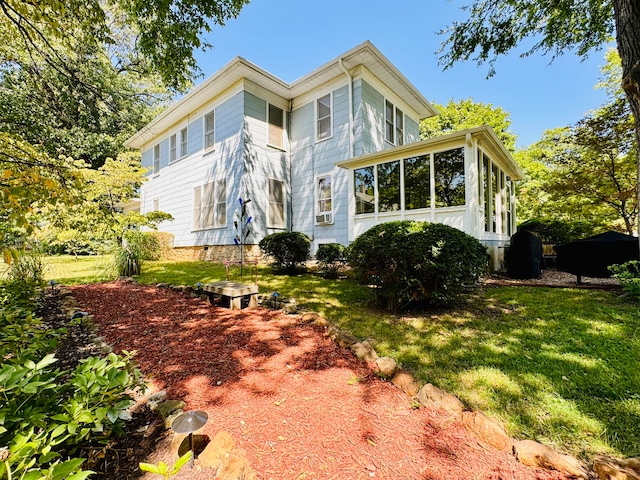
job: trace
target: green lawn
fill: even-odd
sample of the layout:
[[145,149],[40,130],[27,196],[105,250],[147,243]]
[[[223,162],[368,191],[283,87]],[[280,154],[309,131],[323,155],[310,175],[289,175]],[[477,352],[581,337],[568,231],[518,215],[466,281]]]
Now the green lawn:
[[[288,276],[273,275],[268,268],[261,268],[259,274],[260,291],[268,293],[276,290],[285,296],[294,297],[305,309],[318,312],[340,327],[349,330],[360,338],[372,339],[379,354],[393,357],[421,378],[454,393],[473,409],[479,409],[504,422],[510,434],[518,438],[531,438],[553,446],[565,452],[588,459],[597,453],[631,456],[640,456],[640,312],[637,305],[614,292],[530,287],[498,287],[479,290],[447,309],[393,315],[367,305],[370,291],[347,280],[327,280],[314,275]],[[224,266],[203,262],[147,262],[138,280],[143,283],[170,282],[190,285],[224,279]],[[57,258],[53,278],[64,283],[74,283],[104,278],[104,269],[93,269],[90,258]],[[245,272],[245,281],[249,281],[250,273]],[[232,278],[240,279],[236,269]]]

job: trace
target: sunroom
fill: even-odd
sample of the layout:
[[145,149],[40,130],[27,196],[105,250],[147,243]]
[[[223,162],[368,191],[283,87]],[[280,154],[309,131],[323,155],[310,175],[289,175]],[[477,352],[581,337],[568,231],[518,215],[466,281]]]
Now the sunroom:
[[514,182],[523,179],[524,174],[491,128],[482,126],[398,147],[340,162],[336,165],[349,170],[349,237],[350,241],[376,224],[398,220],[419,220],[447,224],[479,239],[487,248],[490,259],[490,268],[495,271],[503,267],[504,249],[516,227],[516,212]]

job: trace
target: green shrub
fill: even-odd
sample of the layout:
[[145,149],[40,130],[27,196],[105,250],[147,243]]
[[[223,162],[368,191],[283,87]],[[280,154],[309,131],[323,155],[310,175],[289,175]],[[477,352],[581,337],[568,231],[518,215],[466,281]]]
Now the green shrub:
[[309,258],[311,241],[305,234],[298,232],[281,232],[269,235],[265,237],[259,242],[259,246],[263,253],[272,259],[272,267],[278,270],[282,270],[288,272],[295,272]]
[[320,244],[316,253],[316,255],[320,269],[327,277],[335,277],[346,261],[346,247],[338,243]]
[[624,290],[628,292],[635,300],[640,301],[640,262],[635,260],[622,264],[609,266],[609,269],[612,273],[612,277],[618,280],[622,286]]
[[75,369],[67,371],[56,368],[56,359],[52,353],[67,330],[46,328],[28,309],[17,307],[9,298],[0,305],[0,426],[0,478],[20,478],[29,479],[52,478],[83,480],[93,472],[80,470],[85,459],[73,457],[78,445],[88,445],[106,441],[112,433],[120,433],[128,416],[127,410],[134,402],[129,394],[138,388],[144,388],[139,371],[132,366],[131,354],[126,353],[122,356],[111,354],[104,358],[91,357],[81,361]]
[[130,245],[135,245],[140,252],[142,260],[159,260],[162,252],[161,245],[159,239],[155,234],[157,232],[143,232],[136,230],[128,230],[124,235],[125,242]]
[[36,292],[44,283],[44,272],[45,266],[44,261],[44,257],[38,250],[22,250],[11,263],[5,274],[4,283],[6,289],[11,290],[21,299],[29,299],[34,296]]
[[527,230],[538,234],[544,244],[561,244],[588,237],[596,234],[596,229],[590,222],[580,221],[569,221],[545,218],[535,218],[522,223],[518,226],[518,231]]
[[474,284],[477,279],[487,269],[487,255],[485,247],[476,239],[454,228],[441,224],[412,221],[395,221],[376,225],[358,237],[349,248],[348,259],[358,280],[364,284],[378,286],[377,295],[387,303],[387,307],[392,310],[405,306],[412,302],[426,302],[430,304],[437,304],[454,299],[466,286]]
[[123,242],[123,244],[115,247],[113,255],[116,273],[119,276],[131,277],[140,274],[143,262],[143,254],[138,244]]

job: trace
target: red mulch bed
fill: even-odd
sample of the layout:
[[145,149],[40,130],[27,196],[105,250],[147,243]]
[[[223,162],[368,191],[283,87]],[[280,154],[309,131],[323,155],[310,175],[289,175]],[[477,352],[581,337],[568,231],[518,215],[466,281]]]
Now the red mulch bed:
[[[203,433],[212,439],[220,429],[230,433],[239,449],[244,450],[259,479],[361,479],[368,478],[433,480],[440,479],[565,479],[560,473],[537,470],[519,464],[513,456],[484,445],[444,412],[424,408],[414,409],[410,398],[390,384],[374,376],[366,364],[356,359],[348,350],[337,347],[326,335],[323,328],[299,324],[299,317],[262,309],[234,311],[208,305],[201,300],[168,290],[128,283],[115,282],[74,287],[73,292],[80,305],[94,317],[99,332],[116,352],[136,350],[138,367],[151,379],[154,390],[166,389],[169,398],[185,400],[188,410],[205,410],[210,418]],[[139,460],[155,463],[160,460],[171,464],[177,459],[169,454],[170,435],[158,442],[151,458]],[[187,466],[177,476],[181,479],[214,478],[211,471]]]

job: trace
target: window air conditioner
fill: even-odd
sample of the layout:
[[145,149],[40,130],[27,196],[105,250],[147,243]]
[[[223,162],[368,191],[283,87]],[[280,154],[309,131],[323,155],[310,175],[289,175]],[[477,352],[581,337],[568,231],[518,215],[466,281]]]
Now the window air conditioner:
[[332,222],[332,213],[326,213],[322,214],[316,215],[316,223],[321,224],[333,223]]

